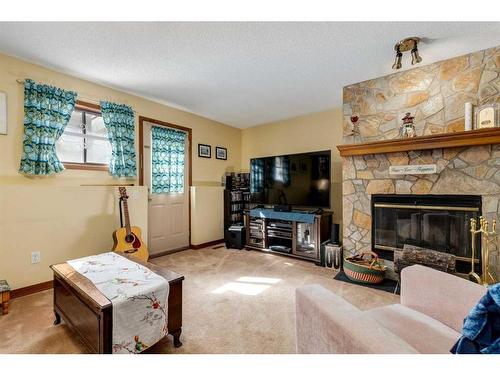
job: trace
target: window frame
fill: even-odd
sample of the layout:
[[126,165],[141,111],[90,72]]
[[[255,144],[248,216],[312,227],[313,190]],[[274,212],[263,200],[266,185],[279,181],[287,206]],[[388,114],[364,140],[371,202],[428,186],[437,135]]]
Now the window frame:
[[[76,162],[61,162],[66,169],[79,170],[106,171],[109,171],[109,165],[102,163],[92,163],[86,162],[82,163]],[[77,100],[75,105],[74,110],[78,110],[89,113],[100,115],[102,116],[101,109],[100,105],[81,101]],[[86,159],[86,150],[84,147],[84,159]]]

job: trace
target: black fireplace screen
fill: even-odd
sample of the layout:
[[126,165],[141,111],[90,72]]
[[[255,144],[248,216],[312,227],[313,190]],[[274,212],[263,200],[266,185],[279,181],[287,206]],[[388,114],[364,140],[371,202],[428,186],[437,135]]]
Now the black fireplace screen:
[[[372,195],[372,245],[375,251],[380,252],[384,258],[393,258],[389,254],[395,250],[402,249],[405,243],[456,255],[459,260],[470,261],[471,257],[470,228],[470,219],[479,217],[481,213],[481,196],[459,195]],[[475,254],[476,259],[480,255]]]

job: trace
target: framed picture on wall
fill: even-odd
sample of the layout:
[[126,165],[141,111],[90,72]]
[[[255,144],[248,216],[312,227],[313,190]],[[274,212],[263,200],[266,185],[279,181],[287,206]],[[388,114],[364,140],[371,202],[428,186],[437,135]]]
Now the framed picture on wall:
[[198,144],[198,156],[200,157],[207,158],[211,158],[211,147],[210,145],[202,144]]
[[227,149],[222,147],[216,147],[216,158],[222,160],[227,160]]
[[0,135],[6,135],[7,133],[7,98],[6,93],[2,92],[0,92]]

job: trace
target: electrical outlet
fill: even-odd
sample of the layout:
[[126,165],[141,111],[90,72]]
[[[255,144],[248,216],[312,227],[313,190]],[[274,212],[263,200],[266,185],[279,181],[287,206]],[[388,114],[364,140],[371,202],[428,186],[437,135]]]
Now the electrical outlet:
[[33,264],[40,263],[41,259],[41,255],[39,251],[33,251],[35,252],[31,252],[31,264]]

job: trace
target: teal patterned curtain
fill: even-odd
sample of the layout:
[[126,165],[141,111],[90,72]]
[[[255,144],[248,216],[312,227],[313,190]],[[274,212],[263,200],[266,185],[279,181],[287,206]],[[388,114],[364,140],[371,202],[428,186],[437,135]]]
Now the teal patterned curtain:
[[134,118],[134,112],[130,106],[117,104],[105,101],[101,101],[101,111],[104,123],[108,131],[108,135],[112,148],[112,153],[109,168],[110,174],[115,177],[136,177],[136,171],[135,133]]
[[185,149],[186,141],[186,133],[184,132],[164,127],[152,126],[152,194],[184,192]]
[[42,84],[37,83],[27,78],[24,85],[24,110],[25,114],[24,121],[23,151],[20,164],[19,172],[28,175],[49,175],[63,171],[64,167],[57,157],[56,148],[56,142],[63,133],[66,126],[70,118],[74,107],[77,93]]

